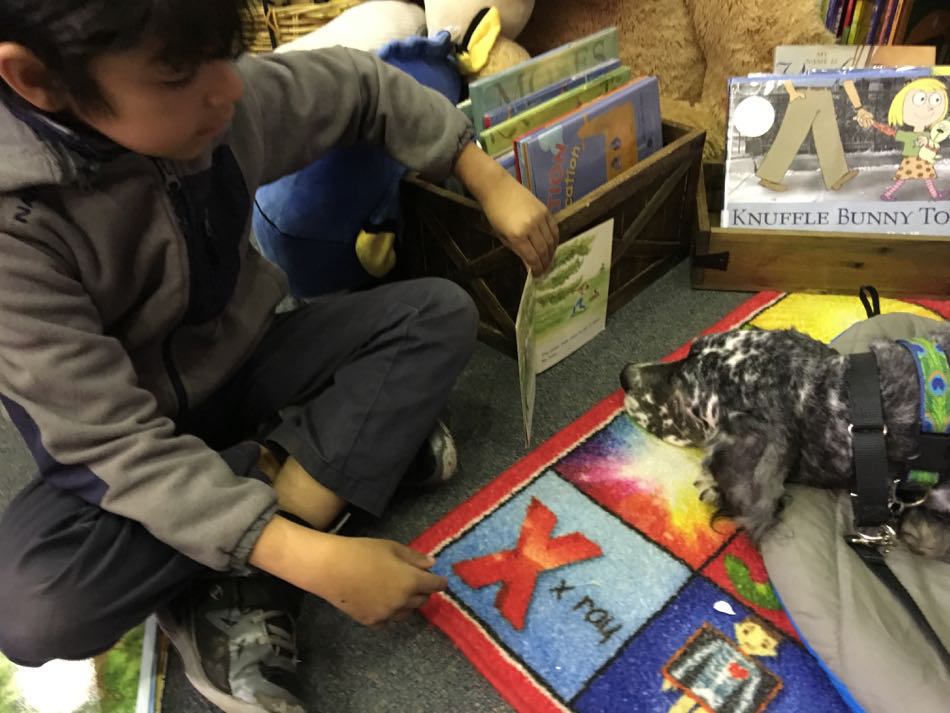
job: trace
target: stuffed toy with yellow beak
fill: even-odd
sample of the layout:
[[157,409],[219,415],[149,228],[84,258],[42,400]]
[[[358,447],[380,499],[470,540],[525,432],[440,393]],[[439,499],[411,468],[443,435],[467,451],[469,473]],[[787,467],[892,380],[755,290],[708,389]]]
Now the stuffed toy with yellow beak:
[[534,7],[534,0],[495,0],[491,2],[480,2],[476,0],[426,0],[425,5],[426,24],[430,37],[443,30],[448,31],[456,47],[460,73],[468,82],[498,72],[528,59],[531,55],[514,40],[528,22]]

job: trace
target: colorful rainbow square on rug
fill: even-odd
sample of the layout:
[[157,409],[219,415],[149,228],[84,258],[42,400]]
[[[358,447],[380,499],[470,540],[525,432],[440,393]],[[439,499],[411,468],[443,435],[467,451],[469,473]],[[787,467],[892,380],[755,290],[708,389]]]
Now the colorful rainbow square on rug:
[[[450,579],[449,590],[430,599],[422,613],[443,630],[518,711],[525,713],[565,712],[781,713],[850,711],[820,664],[800,640],[770,584],[763,560],[750,540],[725,519],[712,523],[712,508],[700,502],[694,483],[702,470],[699,451],[670,446],[644,433],[624,415],[620,390],[523,459],[419,537],[412,545],[439,558],[434,570]],[[708,331],[713,332],[736,327],[796,328],[826,342],[866,316],[857,298],[760,293]],[[882,312],[908,312],[936,318],[950,317],[950,302],[884,300]],[[666,358],[682,358],[688,344]]]

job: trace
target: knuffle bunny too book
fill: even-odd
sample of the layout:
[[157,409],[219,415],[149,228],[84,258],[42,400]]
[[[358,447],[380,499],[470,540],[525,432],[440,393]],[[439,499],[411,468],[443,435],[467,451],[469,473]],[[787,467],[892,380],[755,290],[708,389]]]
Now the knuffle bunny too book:
[[871,232],[945,235],[950,229],[950,124],[948,117],[949,67],[864,70],[740,77],[731,79],[723,226],[840,232]]

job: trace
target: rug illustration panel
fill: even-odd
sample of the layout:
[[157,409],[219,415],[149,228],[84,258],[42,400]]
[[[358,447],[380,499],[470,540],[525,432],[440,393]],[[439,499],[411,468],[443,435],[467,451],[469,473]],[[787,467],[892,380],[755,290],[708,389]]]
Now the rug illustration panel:
[[[594,673],[683,585],[692,572],[645,537],[604,511],[553,472],[549,470],[483,520],[476,527],[441,552],[434,571],[449,577],[452,593],[515,654],[563,699],[571,699]],[[618,570],[625,573],[621,581],[616,575]]]

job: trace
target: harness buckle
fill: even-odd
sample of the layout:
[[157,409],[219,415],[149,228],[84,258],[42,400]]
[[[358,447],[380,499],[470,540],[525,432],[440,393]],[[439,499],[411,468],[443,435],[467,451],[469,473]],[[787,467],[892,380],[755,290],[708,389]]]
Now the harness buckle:
[[902,515],[904,511],[910,509],[921,506],[927,499],[930,493],[930,488],[924,489],[920,495],[917,495],[915,499],[909,500],[904,500],[900,495],[898,490],[901,483],[900,479],[893,479],[891,483],[888,499],[888,510],[896,517]]
[[[846,535],[845,538],[848,543],[854,545],[861,545],[876,548],[883,553],[886,553],[897,544],[897,531],[891,524],[885,524],[875,528],[864,528],[858,529],[855,533]],[[867,530],[876,530],[876,534],[867,532]]]

